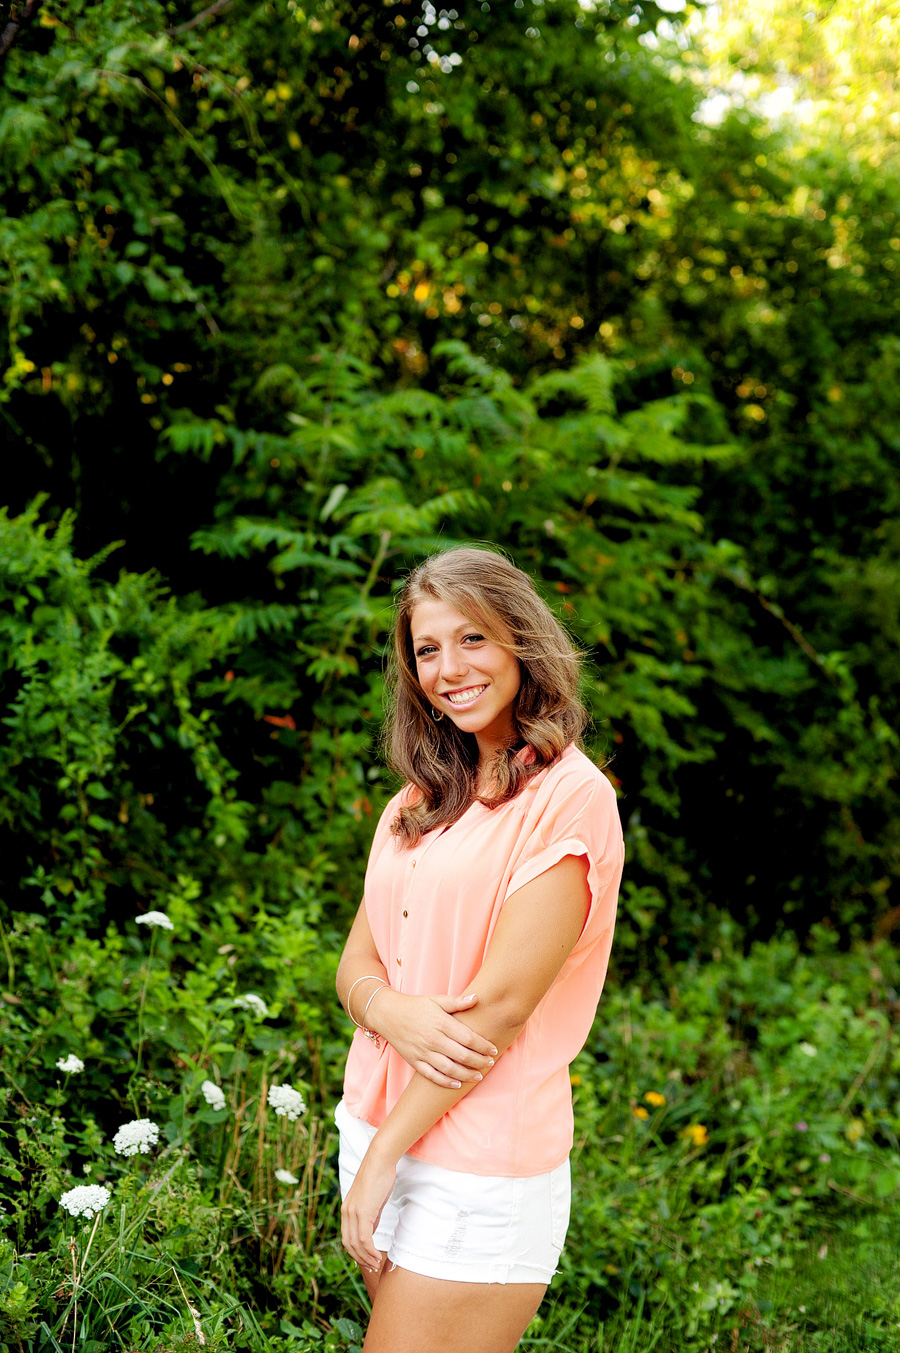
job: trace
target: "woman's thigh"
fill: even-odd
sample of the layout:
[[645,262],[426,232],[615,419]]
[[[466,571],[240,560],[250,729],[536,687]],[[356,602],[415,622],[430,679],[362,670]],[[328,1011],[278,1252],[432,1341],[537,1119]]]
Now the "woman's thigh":
[[539,1306],[547,1287],[543,1284],[481,1284],[430,1278],[386,1264],[379,1276],[363,1353],[512,1353]]

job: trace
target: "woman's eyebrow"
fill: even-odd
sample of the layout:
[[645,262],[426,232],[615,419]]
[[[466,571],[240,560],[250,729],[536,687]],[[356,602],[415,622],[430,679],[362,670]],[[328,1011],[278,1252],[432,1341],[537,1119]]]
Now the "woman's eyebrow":
[[[433,636],[427,634],[414,636],[412,640],[414,645],[427,641],[432,643],[436,642]],[[457,627],[453,632],[454,635],[478,628],[468,621],[467,621]]]

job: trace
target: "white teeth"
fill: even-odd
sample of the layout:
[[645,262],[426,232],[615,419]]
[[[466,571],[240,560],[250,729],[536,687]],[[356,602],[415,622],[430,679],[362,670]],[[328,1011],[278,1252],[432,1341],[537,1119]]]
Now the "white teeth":
[[483,685],[478,687],[469,688],[465,691],[446,694],[449,701],[454,704],[461,704],[468,703],[487,688]]

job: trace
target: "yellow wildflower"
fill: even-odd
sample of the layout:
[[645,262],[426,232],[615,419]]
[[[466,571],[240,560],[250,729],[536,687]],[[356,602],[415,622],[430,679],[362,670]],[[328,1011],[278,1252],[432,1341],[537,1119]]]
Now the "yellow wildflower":
[[862,1119],[853,1117],[845,1130],[845,1134],[848,1140],[852,1143],[859,1141],[864,1136],[865,1130],[865,1125]]
[[646,1119],[649,1117],[648,1110],[640,1106],[638,1106],[633,1109],[634,1116],[640,1119]]
[[582,1076],[576,1073],[572,1073],[570,1076],[570,1082],[571,1086],[576,1087],[580,1086],[582,1083]]
[[665,1105],[667,1101],[664,1095],[656,1091],[647,1091],[644,1096],[644,1100],[654,1107],[660,1107]]
[[691,1124],[682,1130],[681,1136],[690,1140],[693,1145],[698,1146],[704,1145],[708,1139],[708,1132],[706,1127],[701,1124]]

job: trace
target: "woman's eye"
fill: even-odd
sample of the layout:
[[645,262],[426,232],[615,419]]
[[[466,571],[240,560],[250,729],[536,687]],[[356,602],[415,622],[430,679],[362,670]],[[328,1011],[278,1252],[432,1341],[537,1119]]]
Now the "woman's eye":
[[484,636],[477,634],[471,634],[466,636],[465,635],[466,642],[479,642],[483,641]]
[[436,650],[432,646],[426,646],[417,651],[416,656],[418,658],[426,657]]

